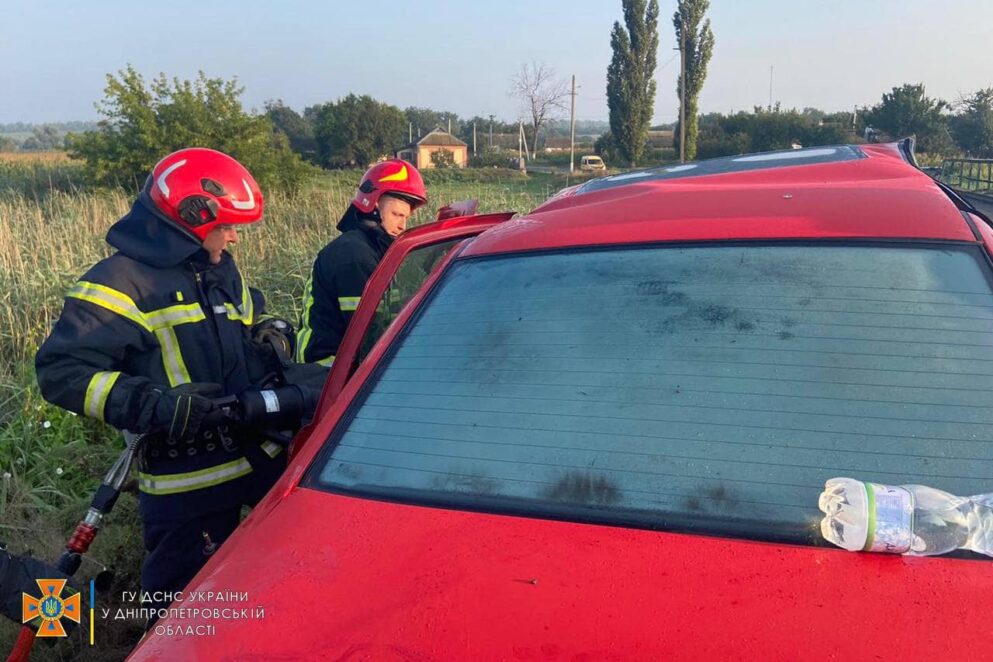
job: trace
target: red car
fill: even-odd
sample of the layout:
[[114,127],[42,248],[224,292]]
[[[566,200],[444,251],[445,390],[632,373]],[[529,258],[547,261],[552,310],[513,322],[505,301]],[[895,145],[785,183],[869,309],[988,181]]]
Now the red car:
[[297,437],[293,458],[282,480],[207,565],[132,657],[137,660],[339,660],[976,659],[993,656],[993,565],[971,554],[924,558],[842,551],[821,539],[817,499],[826,479],[840,475],[889,484],[923,483],[962,495],[990,492],[993,475],[993,228],[914,166],[910,142],[883,145],[837,146],[718,159],[597,179],[558,194],[528,215],[463,216],[412,230],[397,240],[369,285],[329,378],[315,423]]

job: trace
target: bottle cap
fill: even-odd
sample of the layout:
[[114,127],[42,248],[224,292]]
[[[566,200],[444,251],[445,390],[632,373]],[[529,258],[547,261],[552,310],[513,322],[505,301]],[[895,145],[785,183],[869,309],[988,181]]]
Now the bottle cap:
[[863,551],[895,553],[902,554],[910,549],[912,538],[913,497],[909,491],[900,487],[865,482],[868,515],[867,538]]

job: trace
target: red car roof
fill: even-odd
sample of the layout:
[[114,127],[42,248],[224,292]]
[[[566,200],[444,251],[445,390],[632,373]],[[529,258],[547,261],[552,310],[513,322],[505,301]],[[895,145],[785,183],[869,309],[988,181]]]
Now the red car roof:
[[[640,178],[630,174],[615,178],[616,186],[607,177],[597,185],[567,189],[530,213],[485,232],[463,254],[475,255],[576,246],[667,241],[697,241],[743,239],[851,238],[888,238],[975,241],[975,236],[961,213],[931,178],[905,160],[896,144],[838,148],[860,155],[855,158],[798,165],[751,162],[752,168],[736,171],[720,171],[715,174],[672,176],[685,166],[657,169]],[[831,148],[797,151],[819,154]]]

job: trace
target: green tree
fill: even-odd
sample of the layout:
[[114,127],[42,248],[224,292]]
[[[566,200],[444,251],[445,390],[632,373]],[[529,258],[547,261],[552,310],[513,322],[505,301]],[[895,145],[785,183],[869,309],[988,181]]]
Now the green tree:
[[408,125],[403,112],[397,107],[379,102],[368,96],[349,95],[339,101],[325,104],[317,110],[314,126],[319,162],[327,167],[365,166],[392,152],[406,143]]
[[64,149],[65,145],[65,135],[58,130],[55,126],[48,124],[33,128],[32,135],[25,139],[21,147],[21,151],[51,151]]
[[284,104],[281,100],[265,102],[266,115],[272,123],[275,129],[285,135],[291,148],[298,154],[307,160],[316,162],[317,154],[316,143],[312,121]]
[[243,89],[234,81],[207,77],[202,71],[194,81],[167,78],[162,73],[148,85],[137,71],[129,65],[116,76],[108,74],[104,101],[96,106],[104,117],[96,131],[69,135],[70,156],[85,159],[89,176],[99,184],[139,188],[157,161],[167,154],[178,149],[195,146],[211,148],[230,154],[247,167],[265,190],[275,187],[292,189],[300,185],[311,170],[290,148],[285,136],[275,131],[267,116],[245,113],[239,99]]
[[18,143],[13,139],[7,136],[0,135],[0,152],[12,152],[17,151],[18,147]]
[[[686,122],[685,133],[686,146],[684,151],[686,160],[694,160],[697,155],[699,96],[706,78],[708,65],[711,58],[715,41],[709,19],[704,21],[704,16],[709,8],[709,0],[678,0],[673,20],[677,42],[683,44],[685,63],[685,109],[683,113]],[[677,82],[677,96],[682,99],[684,80]],[[677,126],[675,142],[678,150],[678,141],[682,132]]]
[[977,91],[971,96],[964,99],[960,104],[960,113],[952,118],[951,127],[952,133],[956,142],[960,148],[972,156],[979,158],[993,158],[993,87]]
[[[795,141],[805,147],[847,143],[852,140],[848,130],[851,120],[851,113],[829,114],[808,108],[801,111],[791,110],[783,111],[778,104],[771,110],[756,106],[751,113],[744,112],[728,115],[710,113],[700,117],[700,127],[698,158],[708,158],[746,153],[790,149]],[[847,117],[847,121],[829,122],[824,118]]]
[[904,84],[883,95],[881,103],[862,111],[861,116],[862,123],[881,131],[895,139],[916,134],[918,148],[921,152],[940,154],[950,152],[954,150],[945,113],[949,108],[949,104],[943,100],[927,97],[923,84]]
[[657,62],[658,36],[658,0],[637,0],[622,0],[625,27],[615,21],[611,34],[612,59],[607,71],[607,94],[610,126],[613,142],[622,158],[634,166],[642,156],[653,111],[656,88],[654,74]]

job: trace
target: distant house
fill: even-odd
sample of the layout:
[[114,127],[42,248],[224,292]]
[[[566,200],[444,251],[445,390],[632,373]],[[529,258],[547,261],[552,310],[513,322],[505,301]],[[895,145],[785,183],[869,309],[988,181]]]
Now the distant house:
[[447,153],[448,156],[439,158],[448,158],[455,167],[466,167],[468,160],[468,144],[443,129],[436,128],[415,142],[397,151],[395,156],[414,164],[418,169],[435,168],[435,163],[432,159],[432,154],[439,152]]

